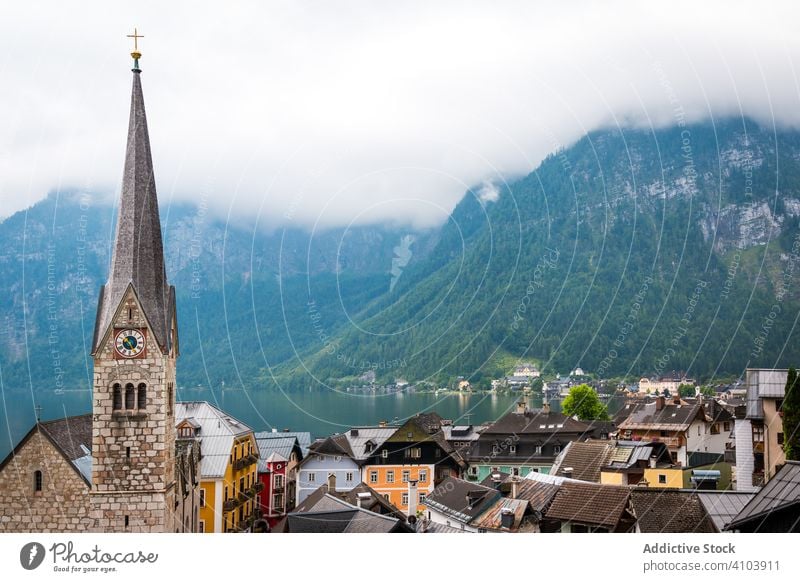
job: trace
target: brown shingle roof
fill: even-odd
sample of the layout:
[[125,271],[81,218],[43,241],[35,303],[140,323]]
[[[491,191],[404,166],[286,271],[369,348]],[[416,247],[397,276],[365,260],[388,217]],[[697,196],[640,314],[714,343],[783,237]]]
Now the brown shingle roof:
[[627,487],[608,486],[591,483],[579,483],[571,481],[562,483],[545,515],[549,519],[574,522],[613,529],[618,525],[626,509],[630,493]]
[[602,467],[608,464],[611,455],[614,449],[614,444],[607,441],[593,441],[579,442],[575,441],[569,443],[555,469],[554,474],[566,477],[564,469],[569,468],[573,469],[570,477],[578,480],[599,483]]
[[718,531],[695,492],[658,489],[635,489],[631,491],[630,502],[640,530],[644,533],[713,533]]

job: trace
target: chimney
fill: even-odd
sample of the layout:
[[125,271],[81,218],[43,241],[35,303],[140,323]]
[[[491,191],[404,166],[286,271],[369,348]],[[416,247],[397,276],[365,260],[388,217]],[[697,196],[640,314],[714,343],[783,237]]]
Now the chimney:
[[278,432],[277,428],[272,428],[272,433],[276,433]]
[[656,399],[656,410],[659,411],[663,409],[665,404],[665,400],[664,396],[658,396]]
[[566,478],[572,478],[574,470],[574,468],[572,467],[565,467],[561,469],[562,476]]
[[498,487],[502,480],[502,475],[498,472],[496,472],[491,474],[492,482]]
[[514,476],[511,480],[511,498],[516,499],[518,495],[518,491],[519,485],[520,480],[518,476]]
[[545,414],[549,414],[551,411],[551,409],[548,401],[544,401],[543,404],[542,409]]
[[362,508],[364,502],[370,500],[372,496],[371,495],[370,493],[366,492],[362,492],[357,494],[357,507]]
[[408,509],[407,514],[409,517],[416,516],[417,510],[417,502],[418,498],[417,487],[417,480],[409,480],[408,485]]
[[675,405],[679,405],[681,403],[681,399],[679,393],[676,393],[673,397],[673,402]]
[[503,508],[501,511],[501,527],[503,528],[510,529],[514,524],[514,514],[512,510],[508,508]]
[[657,464],[657,457],[654,455],[650,457],[649,461],[649,465],[651,469],[655,469]]
[[379,426],[383,428],[387,427],[388,423],[389,422],[385,420],[381,420],[379,424]]
[[335,473],[330,473],[328,476],[327,481],[328,493],[332,493],[336,492],[336,478]]
[[516,414],[524,414],[528,411],[527,402],[524,398],[519,398],[521,399],[516,403]]

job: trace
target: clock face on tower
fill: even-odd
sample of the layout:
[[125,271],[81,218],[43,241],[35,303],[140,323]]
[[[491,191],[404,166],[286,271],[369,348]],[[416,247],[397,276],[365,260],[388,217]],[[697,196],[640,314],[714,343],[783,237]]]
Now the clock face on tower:
[[146,344],[144,335],[138,330],[134,329],[123,329],[117,333],[115,340],[115,348],[118,354],[125,358],[133,358],[141,354],[144,349]]

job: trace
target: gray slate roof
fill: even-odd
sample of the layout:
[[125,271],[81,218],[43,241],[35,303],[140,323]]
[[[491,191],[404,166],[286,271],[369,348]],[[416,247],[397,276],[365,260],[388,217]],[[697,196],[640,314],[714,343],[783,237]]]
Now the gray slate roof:
[[731,491],[697,491],[697,495],[718,530],[721,531],[728,525],[752,498],[755,494],[751,492]]
[[149,323],[156,341],[163,351],[171,349],[169,333],[171,320],[174,313],[174,288],[168,286],[164,262],[162,238],[156,189],[144,103],[139,72],[134,72],[133,79],[127,146],[114,246],[109,277],[99,296],[92,353],[96,351],[129,285],[132,285]]
[[774,477],[766,483],[762,489],[755,494],[736,517],[728,524],[728,529],[735,529],[740,523],[764,518],[774,511],[786,509],[792,506],[800,506],[800,461],[787,461]]
[[674,404],[671,400],[667,399],[663,408],[658,411],[656,401],[637,408],[619,425],[620,430],[635,429],[679,431],[687,430],[696,417],[701,413],[701,405],[697,401],[686,403]]
[[785,393],[785,387],[788,376],[788,370],[772,369],[748,369],[746,372],[746,418],[751,419],[763,419],[764,415],[761,399],[765,397],[778,398],[783,398]]
[[[259,457],[257,469],[260,474],[268,471],[267,463],[276,460],[289,461],[293,451],[297,452],[300,456],[301,451],[298,443],[296,437],[283,437],[281,438],[256,438],[256,442],[259,450]],[[273,455],[279,457],[277,459]]]
[[201,441],[201,454],[200,473],[203,478],[219,478],[224,475],[235,438],[253,431],[248,426],[205,401],[176,402],[176,424],[185,419],[191,419],[202,427],[196,437]]
[[310,432],[296,431],[282,431],[278,432],[264,431],[255,432],[256,439],[280,438],[291,437],[296,437],[304,458],[307,454],[312,441]]
[[388,533],[398,531],[409,531],[398,519],[378,514],[357,508],[308,513],[290,513],[287,517],[288,531],[292,533]]
[[468,523],[480,515],[490,507],[500,498],[500,494],[496,489],[452,477],[446,477],[426,498],[426,506],[451,516],[460,521]]

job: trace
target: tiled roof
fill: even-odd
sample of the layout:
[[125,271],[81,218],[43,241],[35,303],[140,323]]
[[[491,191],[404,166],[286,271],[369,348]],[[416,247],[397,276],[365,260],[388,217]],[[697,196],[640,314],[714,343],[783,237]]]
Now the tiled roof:
[[503,434],[543,434],[566,433],[585,433],[590,427],[585,423],[576,420],[554,411],[546,412],[542,410],[530,410],[524,413],[509,412],[487,428],[482,434],[486,435]]
[[186,419],[191,419],[202,427],[196,437],[201,441],[201,456],[200,471],[203,478],[218,478],[224,475],[235,439],[253,431],[248,426],[205,401],[176,402],[176,423]]
[[701,407],[699,402],[675,404],[668,399],[661,410],[657,410],[657,402],[652,402],[637,408],[618,426],[622,430],[636,429],[682,431],[686,430],[701,412]]
[[[528,507],[528,502],[523,499],[499,498],[493,504],[471,522],[470,525],[481,529],[504,531],[510,531],[517,530]],[[508,511],[514,518],[510,528],[503,527],[502,522],[502,515]]]
[[389,533],[397,531],[408,531],[398,519],[392,517],[381,515],[359,508],[351,508],[342,510],[307,513],[290,513],[287,517],[287,529],[293,533]]
[[405,517],[403,513],[383,496],[363,482],[350,490],[329,492],[327,484],[321,486],[306,497],[293,511],[298,513],[326,510],[335,506],[342,507],[359,507],[359,494],[368,493],[370,496],[368,500],[361,500],[361,507],[365,509],[376,513],[393,515],[405,521]]
[[627,487],[608,486],[584,482],[568,481],[561,484],[545,515],[549,519],[572,522],[593,526],[600,526],[613,530],[619,523],[626,509],[629,497],[629,491]]
[[691,491],[683,491],[659,489],[643,489],[636,488],[630,492],[630,503],[640,531],[644,533],[712,533],[718,531],[697,495]]
[[531,510],[543,514],[559,489],[558,484],[529,480],[525,479],[520,482],[517,489],[516,499],[521,499],[527,501]]
[[468,523],[474,518],[480,515],[500,497],[500,493],[493,488],[451,477],[446,477],[426,498],[426,503],[428,507],[447,514],[463,522]]
[[[771,512],[800,506],[800,461],[787,461],[785,465],[756,493],[727,527],[727,529],[736,529],[741,523],[755,521],[767,517]],[[800,515],[800,508],[797,513]]]
[[569,443],[564,451],[553,466],[552,473],[558,475],[564,475],[566,469],[571,469],[571,477],[580,481],[600,482],[601,468],[607,465],[615,448],[614,444],[608,441],[593,441],[579,442],[575,441]]

